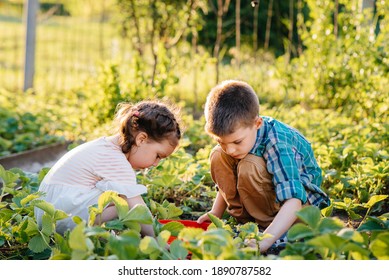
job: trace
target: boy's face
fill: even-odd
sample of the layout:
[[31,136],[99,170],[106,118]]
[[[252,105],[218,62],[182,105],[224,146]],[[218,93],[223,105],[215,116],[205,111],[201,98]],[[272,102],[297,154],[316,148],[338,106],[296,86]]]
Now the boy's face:
[[254,121],[252,125],[248,126],[238,127],[233,133],[223,136],[214,136],[215,139],[219,144],[225,153],[236,159],[243,159],[250,151],[254,145],[256,140],[257,130],[261,127],[262,123],[262,117],[257,117]]

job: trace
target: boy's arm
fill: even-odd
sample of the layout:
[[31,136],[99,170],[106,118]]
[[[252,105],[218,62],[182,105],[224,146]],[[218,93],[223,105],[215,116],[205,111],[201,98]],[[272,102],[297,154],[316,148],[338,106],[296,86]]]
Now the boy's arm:
[[263,233],[271,234],[272,237],[264,239],[259,243],[260,247],[260,251],[263,252],[267,251],[277,239],[281,237],[293,224],[297,218],[295,213],[302,208],[302,203],[300,199],[293,198],[286,200],[282,206],[272,222],[266,229]]
[[209,221],[209,218],[207,214],[210,213],[214,215],[219,218],[221,218],[227,206],[227,205],[224,199],[220,193],[221,192],[217,192],[216,198],[213,204],[211,211],[202,215],[202,216],[198,218],[197,222],[200,223],[207,221]]

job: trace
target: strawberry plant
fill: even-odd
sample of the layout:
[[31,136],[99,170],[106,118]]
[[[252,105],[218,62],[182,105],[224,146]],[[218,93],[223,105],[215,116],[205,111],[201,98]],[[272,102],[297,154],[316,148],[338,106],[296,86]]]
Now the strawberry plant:
[[[29,256],[36,257],[45,250],[50,248],[55,230],[56,221],[66,218],[67,214],[62,211],[54,209],[52,205],[44,201],[37,199],[42,195],[36,192],[36,189],[47,170],[43,170],[38,176],[29,176],[20,170],[6,171],[0,164],[0,181],[2,184],[0,200],[0,251],[2,258],[24,258]],[[39,227],[34,217],[34,206],[44,210],[42,222],[42,227]]]
[[194,156],[186,152],[182,146],[181,148],[168,158],[164,160],[158,166],[138,174],[138,180],[143,184],[148,186],[148,197],[160,204],[166,201],[176,204],[176,206],[181,205],[182,209],[185,213],[189,213],[197,211],[201,211],[205,208],[210,207],[215,193],[211,188],[211,180],[209,175],[207,158],[210,151],[201,150]]
[[[384,226],[378,229],[369,228],[365,223],[363,230],[357,231],[353,229],[345,227],[342,221],[337,218],[321,217],[320,211],[315,207],[310,206],[304,208],[297,213],[298,218],[303,222],[295,225],[288,231],[288,238],[291,242],[287,244],[285,250],[281,251],[280,256],[284,258],[291,259],[359,259],[357,260],[376,258],[382,258],[388,246],[382,242],[386,237],[388,226],[386,217],[378,217],[383,220]],[[372,229],[374,234],[369,235],[368,231]],[[378,233],[373,231],[380,231]]]
[[41,146],[58,142],[63,142],[63,138],[51,134],[50,131],[45,128],[44,121],[40,116],[37,116],[30,113],[17,113],[6,108],[0,107],[0,122],[2,125],[0,128],[0,156],[5,156],[10,154],[32,149]]

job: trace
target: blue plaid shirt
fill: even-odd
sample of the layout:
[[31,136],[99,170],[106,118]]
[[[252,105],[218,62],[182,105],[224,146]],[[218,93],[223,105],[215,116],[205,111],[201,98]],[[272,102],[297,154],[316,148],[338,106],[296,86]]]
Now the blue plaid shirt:
[[308,200],[311,205],[315,205],[323,208],[330,205],[330,201],[327,195],[321,190],[322,176],[320,167],[318,165],[313,153],[310,142],[297,130],[281,122],[269,117],[263,117],[263,125],[258,129],[256,141],[250,153],[264,158],[267,164],[268,172],[273,175],[273,183],[275,187],[277,201],[281,202],[291,198],[295,198],[300,199],[304,204]]

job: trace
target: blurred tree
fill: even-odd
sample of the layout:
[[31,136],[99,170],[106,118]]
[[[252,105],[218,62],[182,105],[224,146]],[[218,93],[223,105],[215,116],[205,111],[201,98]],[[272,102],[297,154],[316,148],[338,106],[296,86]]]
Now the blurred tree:
[[[161,55],[170,55],[169,51],[181,41],[192,31],[191,27],[198,25],[200,17],[196,11],[201,5],[202,0],[197,0],[177,1],[171,0],[167,1],[155,0],[142,0],[138,1],[132,0],[117,0],[120,11],[122,36],[131,38],[132,43],[142,60],[146,60],[152,54],[150,85],[155,86],[155,78],[158,73],[158,64],[167,60]],[[160,48],[164,48],[163,52]]]
[[[259,9],[260,1],[252,1],[252,6],[254,6],[253,23],[253,50],[254,54],[257,52],[258,48],[258,13]],[[255,56],[254,58],[256,63],[256,55],[254,55]]]
[[240,0],[236,0],[236,11],[235,13],[236,17],[235,23],[236,21],[236,52],[237,50],[236,57],[236,63],[238,69],[240,66],[240,53],[241,35],[241,29],[240,10],[241,2]]
[[223,16],[228,10],[230,2],[230,0],[217,0],[217,7],[215,7],[214,3],[210,0],[209,1],[209,3],[213,12],[217,15],[217,24],[216,35],[216,39],[214,47],[213,55],[216,60],[215,64],[216,68],[216,85],[219,81],[219,69],[220,57],[219,55],[222,42],[223,22]]
[[264,45],[264,49],[267,50],[269,48],[270,38],[271,25],[272,21],[273,9],[273,0],[270,0],[268,6],[267,18],[266,29],[265,40]]

